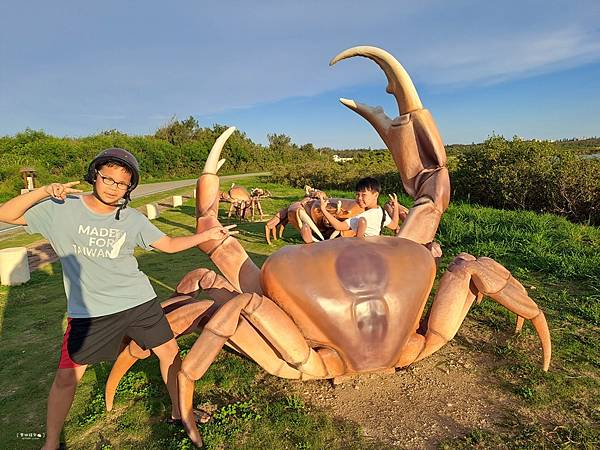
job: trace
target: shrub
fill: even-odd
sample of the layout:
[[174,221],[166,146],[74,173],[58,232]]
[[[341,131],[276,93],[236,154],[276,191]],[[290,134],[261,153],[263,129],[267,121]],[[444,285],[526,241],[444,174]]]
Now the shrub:
[[[528,210],[558,214],[577,222],[584,222],[594,225],[600,224],[600,160],[585,159],[566,146],[546,141],[526,141],[515,137],[511,142],[499,136],[492,136],[482,144],[463,146],[453,152],[448,161],[454,198],[496,208]],[[353,154],[353,162],[335,163],[328,156],[301,162],[281,168],[274,176],[274,181],[302,188],[305,184],[328,191],[334,189],[353,190],[357,180],[365,176],[372,176],[380,180],[383,192],[403,193],[402,182],[388,151],[366,151]]]
[[453,185],[454,197],[483,205],[509,209],[523,209],[558,214],[575,221],[600,224],[600,163],[594,160],[584,159],[570,150],[547,141],[525,141],[515,137],[511,142],[499,136],[493,136],[480,145],[471,147],[458,156],[459,160],[457,168],[451,175]]
[[[91,159],[103,149],[111,147],[122,147],[132,152],[140,163],[143,182],[197,177],[202,171],[208,153],[217,138],[227,127],[215,124],[212,128],[200,128],[192,117],[182,122],[173,120],[163,127],[153,136],[129,136],[116,130],[108,130],[97,135],[79,138],[61,138],[48,135],[41,131],[27,130],[14,136],[0,137],[0,202],[16,196],[23,185],[18,169],[31,165],[37,172],[38,185],[71,180],[81,180]],[[225,144],[222,155],[228,161],[221,170],[221,174],[276,170],[295,161],[309,160],[317,153],[310,144],[300,147],[292,143],[290,138],[284,135],[273,135],[268,148],[252,142],[243,132],[236,131]]]

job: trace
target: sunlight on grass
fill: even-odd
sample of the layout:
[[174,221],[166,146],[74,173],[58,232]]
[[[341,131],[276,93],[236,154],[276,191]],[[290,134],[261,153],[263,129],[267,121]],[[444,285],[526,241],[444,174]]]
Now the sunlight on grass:
[[[548,374],[539,369],[538,341],[529,323],[520,336],[497,338],[482,350],[493,353],[498,363],[493,374],[498,385],[520,404],[524,412],[516,411],[497,428],[468,430],[464,436],[449,437],[440,448],[523,448],[536,441],[541,446],[591,448],[598,442],[597,394],[600,390],[600,333],[600,229],[576,225],[555,216],[472,207],[466,204],[453,204],[443,218],[438,237],[444,250],[441,267],[445,268],[455,255],[463,251],[492,257],[512,271],[547,315],[553,339],[553,361]],[[203,378],[196,383],[196,404],[212,405],[215,419],[201,426],[207,448],[304,448],[383,448],[384,444],[365,440],[356,424],[340,421],[286,393],[278,391],[256,364],[228,350],[222,351]],[[12,288],[0,287],[0,361],[0,406],[3,412],[0,422],[2,448],[39,448],[42,442],[17,439],[19,432],[43,432],[46,396],[54,374],[65,321],[65,304],[60,266],[57,262],[33,273],[29,284]],[[188,449],[192,447],[183,430],[163,422],[170,412],[170,404],[154,356],[137,362],[119,385],[113,412],[104,412],[103,390],[111,364],[96,364],[86,372],[64,431],[70,448]],[[140,269],[149,275],[160,298],[168,297],[185,272],[201,267],[214,268],[208,257],[194,248],[176,255],[137,251]],[[282,238],[269,247],[264,240],[264,222],[241,222],[239,239],[258,266],[279,247],[300,242],[298,233],[288,226]],[[154,223],[173,236],[194,232],[194,204],[191,199],[182,206],[164,212]],[[488,298],[469,313],[467,320],[474,321],[483,327],[509,329],[514,326],[514,316]],[[270,189],[274,197],[262,201],[267,218],[302,195],[302,191],[256,179],[239,180],[240,185]],[[183,355],[196,343],[196,333],[178,339]],[[353,193],[338,191],[334,195],[351,197]],[[222,218],[224,224],[236,222]],[[517,428],[517,420],[526,422]],[[226,216],[222,207],[220,217]]]

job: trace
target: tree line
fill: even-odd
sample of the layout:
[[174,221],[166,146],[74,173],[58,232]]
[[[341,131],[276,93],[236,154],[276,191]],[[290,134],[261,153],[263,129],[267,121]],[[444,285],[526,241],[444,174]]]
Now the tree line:
[[[578,222],[600,225],[600,160],[581,156],[600,152],[600,138],[568,139],[555,142],[504,137],[493,135],[479,144],[447,145],[448,165],[451,175],[453,199],[497,208],[530,210],[557,214]],[[200,127],[196,119],[190,117],[184,120],[173,119],[149,136],[129,136],[117,130],[109,130],[96,135],[78,138],[54,137],[43,132],[29,129],[15,135],[0,137],[0,202],[15,196],[24,185],[18,170],[23,167],[34,167],[40,184],[58,181],[82,179],[90,160],[102,149],[115,146],[130,150],[139,160],[144,182],[199,177],[209,151],[217,137],[225,130],[227,126],[217,124],[210,127]],[[269,134],[267,146],[255,143],[238,129],[225,144],[222,156],[228,160],[221,170],[222,174],[271,171],[274,181],[302,188],[306,184],[325,190],[336,189],[353,190],[357,180],[367,175],[378,177],[385,192],[402,192],[402,185],[390,153],[386,150],[353,149],[344,151],[315,147],[311,144],[297,145],[286,134]],[[354,158],[349,162],[335,163],[332,157],[335,153]]]

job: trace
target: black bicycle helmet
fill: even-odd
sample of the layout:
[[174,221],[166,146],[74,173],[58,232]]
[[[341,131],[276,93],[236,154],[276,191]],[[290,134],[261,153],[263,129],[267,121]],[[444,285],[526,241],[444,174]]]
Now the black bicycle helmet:
[[93,185],[95,182],[98,169],[102,166],[110,162],[115,162],[126,166],[131,172],[131,184],[123,197],[125,201],[119,207],[116,214],[116,219],[119,220],[120,216],[120,211],[126,207],[127,203],[131,200],[130,195],[132,191],[136,188],[140,180],[140,173],[139,164],[134,156],[129,152],[120,148],[110,148],[102,151],[92,160],[85,175],[84,180]]

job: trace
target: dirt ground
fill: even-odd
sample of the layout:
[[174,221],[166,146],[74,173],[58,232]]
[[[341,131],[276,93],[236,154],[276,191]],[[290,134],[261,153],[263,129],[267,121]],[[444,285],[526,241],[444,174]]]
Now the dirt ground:
[[409,368],[400,370],[393,374],[364,374],[337,385],[329,381],[299,382],[279,381],[281,389],[302,398],[306,404],[313,405],[326,411],[334,417],[351,421],[360,425],[366,438],[392,447],[411,449],[436,449],[441,440],[465,435],[476,428],[491,430],[498,427],[500,423],[519,408],[514,394],[502,388],[491,372],[492,368],[499,363],[501,357],[488,352],[480,352],[476,349],[486,345],[486,339],[493,339],[488,330],[481,330],[475,325],[464,325],[457,338],[433,355]]

